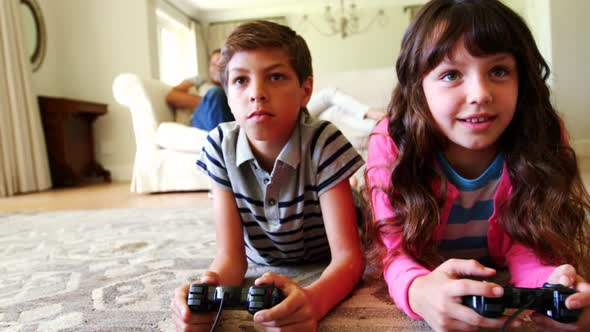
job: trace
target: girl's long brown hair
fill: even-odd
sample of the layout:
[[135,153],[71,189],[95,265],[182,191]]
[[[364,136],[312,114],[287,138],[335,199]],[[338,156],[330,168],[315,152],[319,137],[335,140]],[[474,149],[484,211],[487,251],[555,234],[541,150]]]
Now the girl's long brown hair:
[[[422,78],[450,54],[456,42],[463,38],[467,50],[474,56],[506,52],[514,55],[517,65],[519,82],[518,100],[513,120],[499,139],[499,147],[504,156],[512,188],[509,199],[499,210],[499,220],[504,230],[512,239],[532,248],[545,264],[570,263],[583,275],[588,276],[590,249],[589,226],[590,198],[581,180],[575,153],[567,142],[565,130],[557,113],[551,104],[547,81],[551,71],[538,49],[531,33],[523,19],[499,1],[493,0],[433,0],[423,7],[405,33],[396,67],[398,82],[389,105],[389,134],[400,150],[391,173],[390,189],[387,193],[396,217],[386,220],[368,219],[366,238],[371,239],[369,245],[369,260],[377,266],[401,253],[406,254],[427,267],[433,268],[442,262],[434,238],[435,231],[440,222],[446,182],[434,162],[434,152],[444,150],[447,139],[438,131],[428,108],[422,87]],[[402,231],[402,246],[397,252],[387,252],[379,237],[390,228]],[[433,192],[432,182],[441,183],[441,192]],[[384,189],[371,187],[368,180],[368,191]]]

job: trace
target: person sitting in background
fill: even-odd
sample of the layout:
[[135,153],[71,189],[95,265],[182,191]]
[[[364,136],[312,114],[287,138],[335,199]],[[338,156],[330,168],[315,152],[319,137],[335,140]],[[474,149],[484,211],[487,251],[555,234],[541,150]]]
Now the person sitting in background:
[[385,109],[379,108],[371,107],[346,94],[334,87],[327,87],[313,94],[307,106],[308,112],[314,117],[331,122],[346,136],[357,149],[364,144],[377,122],[384,118],[386,115]]
[[[340,113],[345,116],[346,122],[352,127],[358,126],[358,120],[370,120],[379,121],[385,117],[386,113],[384,109],[382,108],[371,107],[362,103],[353,97],[345,93],[334,87],[327,87],[312,95],[307,107],[312,116],[318,117],[323,113],[331,112]],[[357,119],[353,121],[349,121],[347,120]],[[336,116],[330,115],[331,118]]]
[[[194,127],[208,131],[213,130],[219,123],[233,121],[235,120],[228,105],[226,95],[220,83],[219,74],[217,68],[217,63],[221,56],[219,48],[211,52],[209,67],[209,75],[211,82],[207,81],[200,76],[196,76],[186,79],[178,85],[173,87],[166,97],[166,102],[176,109],[194,109],[190,118],[190,125]],[[198,95],[188,92],[192,87],[196,87],[199,93]]]

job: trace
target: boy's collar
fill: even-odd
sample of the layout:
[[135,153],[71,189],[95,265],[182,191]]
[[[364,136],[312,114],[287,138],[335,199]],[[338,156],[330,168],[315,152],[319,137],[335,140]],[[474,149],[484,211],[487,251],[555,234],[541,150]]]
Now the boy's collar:
[[236,166],[240,167],[239,166],[245,162],[251,160],[255,160],[255,158],[250,147],[249,142],[246,135],[244,129],[240,128],[238,133],[238,137],[236,145]]
[[[306,116],[310,116],[306,114],[308,113],[301,111],[298,120],[291,136],[279,154],[277,160],[289,165],[294,169],[298,167],[301,157],[301,139],[300,130],[301,124]],[[246,161],[253,160],[257,163],[254,155],[252,151],[246,134],[244,130],[240,128],[236,145],[236,165],[238,167]]]

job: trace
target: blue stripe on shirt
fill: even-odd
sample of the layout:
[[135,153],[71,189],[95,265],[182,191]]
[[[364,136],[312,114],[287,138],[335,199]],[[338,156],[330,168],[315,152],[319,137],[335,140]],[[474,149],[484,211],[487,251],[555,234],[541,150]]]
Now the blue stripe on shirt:
[[352,147],[351,143],[346,143],[345,145],[340,148],[331,156],[324,161],[318,168],[317,173],[320,173],[328,166],[347,151],[348,150],[352,148]]
[[337,131],[327,138],[325,144],[324,143],[324,148],[325,148],[332,142],[342,135],[342,134],[339,130]]
[[467,179],[463,177],[455,171],[450,163],[448,162],[443,153],[439,152],[435,155],[438,161],[444,174],[454,186],[461,191],[475,191],[484,187],[492,180],[499,179],[502,173],[504,160],[502,153],[499,153],[487,169],[476,179]]
[[457,205],[453,205],[450,212],[448,219],[448,224],[465,224],[473,220],[488,220],[493,213],[494,205],[494,200],[488,200],[476,202],[472,208],[465,208],[461,206]]
[[220,184],[231,188],[231,182],[218,177],[211,173],[207,168],[206,163],[205,165],[202,161],[198,160],[197,163],[197,165],[207,172],[208,176],[209,176],[215,181]]
[[217,160],[210,155],[207,151],[203,149],[203,151],[208,159],[215,165],[220,168],[224,170],[225,170],[225,167]]
[[319,127],[314,134],[314,135],[312,138],[310,146],[310,152],[312,155],[312,157],[315,150],[315,147],[319,138],[324,130],[330,123],[326,121],[327,122],[322,123]]
[[328,186],[333,182],[340,178],[340,177],[357,163],[357,162],[362,161],[362,159],[360,155],[358,155],[350,161],[345,165],[336,173],[335,174],[318,185],[318,191],[320,191],[324,188]]
[[234,192],[234,197],[237,199],[241,199],[245,200],[249,203],[258,206],[263,207],[264,205],[264,203],[262,201],[256,200],[242,194]]
[[464,237],[459,239],[453,240],[441,240],[439,246],[440,250],[459,250],[470,249],[487,248],[488,241],[486,236],[481,237]]
[[209,142],[214,148],[220,156],[223,156],[223,154],[220,146],[218,145],[217,144],[211,136],[209,135],[207,138],[207,139]]

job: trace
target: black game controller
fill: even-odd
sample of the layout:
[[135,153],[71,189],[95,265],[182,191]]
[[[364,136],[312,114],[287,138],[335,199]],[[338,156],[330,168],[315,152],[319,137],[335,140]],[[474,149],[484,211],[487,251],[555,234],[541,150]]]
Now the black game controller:
[[251,315],[261,310],[270,308],[278,304],[284,299],[282,292],[277,288],[271,285],[252,286],[248,288],[244,288],[237,286],[212,286],[205,284],[192,284],[190,286],[187,298],[187,304],[191,312],[196,312],[213,311],[217,311],[223,298],[223,309],[246,309]]
[[526,309],[534,310],[562,323],[569,323],[577,321],[581,310],[570,310],[565,307],[565,299],[578,291],[559,284],[553,284],[545,283],[542,288],[521,288],[508,286],[504,288],[504,296],[497,298],[488,298],[481,296],[463,296],[463,304],[473,309],[482,316],[490,318],[497,318],[501,316],[506,308],[522,308],[526,306]]

